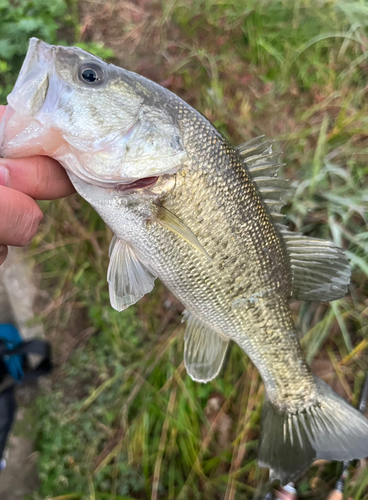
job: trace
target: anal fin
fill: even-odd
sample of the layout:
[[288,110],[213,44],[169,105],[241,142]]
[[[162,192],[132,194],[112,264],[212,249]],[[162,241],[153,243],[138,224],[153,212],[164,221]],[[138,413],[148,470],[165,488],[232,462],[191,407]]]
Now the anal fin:
[[185,340],[184,359],[185,365],[188,373],[193,380],[199,382],[206,383],[215,378],[218,374],[222,366],[229,342],[229,340],[223,337],[186,311],[184,317],[187,322],[187,326],[184,339]]
[[135,303],[142,297],[153,289],[156,277],[151,272],[138,258],[131,246],[114,236],[111,242],[109,252],[110,260],[107,279],[109,284],[110,301],[113,308],[120,312]]

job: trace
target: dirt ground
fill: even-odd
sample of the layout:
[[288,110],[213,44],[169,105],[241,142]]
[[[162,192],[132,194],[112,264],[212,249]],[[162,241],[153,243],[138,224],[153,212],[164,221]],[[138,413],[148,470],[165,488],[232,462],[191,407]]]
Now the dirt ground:
[[[32,425],[26,417],[30,415],[28,411],[37,396],[38,384],[20,388],[17,392],[18,408],[15,423],[9,439],[6,455],[7,466],[0,476],[0,500],[24,500],[25,495],[30,493],[36,489],[39,483],[37,474],[36,457],[32,439],[28,437],[32,435]],[[34,304],[36,296],[36,288],[32,280],[32,270],[27,262],[22,259],[23,251],[13,248],[6,263],[0,268],[0,323],[11,323],[16,325],[25,339],[36,337],[44,337],[41,325],[29,326],[29,322],[34,318]]]

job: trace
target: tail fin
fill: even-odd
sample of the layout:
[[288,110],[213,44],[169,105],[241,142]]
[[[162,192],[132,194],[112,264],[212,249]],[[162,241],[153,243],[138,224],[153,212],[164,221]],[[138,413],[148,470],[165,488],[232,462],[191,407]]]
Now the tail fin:
[[279,479],[283,485],[299,478],[314,460],[318,458],[327,460],[346,461],[368,457],[368,421],[365,417],[338,395],[324,382],[316,378],[316,382],[320,396],[316,404],[296,413],[282,412],[268,400],[265,403],[262,415],[262,423],[263,431],[260,438],[259,449],[259,465],[270,469],[270,480]]

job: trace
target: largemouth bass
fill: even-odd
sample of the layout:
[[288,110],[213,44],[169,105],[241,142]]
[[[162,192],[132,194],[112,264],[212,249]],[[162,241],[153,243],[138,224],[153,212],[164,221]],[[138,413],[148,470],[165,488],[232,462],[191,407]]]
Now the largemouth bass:
[[289,232],[279,221],[284,184],[277,174],[279,165],[269,143],[258,138],[234,149],[202,115],[168,90],[138,75],[110,64],[78,48],[52,46],[33,38],[13,92],[8,97],[9,105],[0,126],[1,155],[12,158],[40,154],[51,156],[63,165],[76,189],[96,210],[115,235],[111,244],[108,276],[111,304],[121,311],[151,290],[157,276],[186,307],[185,362],[188,373],[195,381],[206,382],[218,376],[231,339],[246,352],[261,374],[266,392],[259,446],[259,464],[270,469],[271,479],[278,478],[283,483],[297,479],[316,458],[340,461],[366,457],[368,453],[368,420],[313,375],[305,361],[289,306],[290,299],[331,301],[345,295],[350,278],[350,267],[344,252],[332,243]]

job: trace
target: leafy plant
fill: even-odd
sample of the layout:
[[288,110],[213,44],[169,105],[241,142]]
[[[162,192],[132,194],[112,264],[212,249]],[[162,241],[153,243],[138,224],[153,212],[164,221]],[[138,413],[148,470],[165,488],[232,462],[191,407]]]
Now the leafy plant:
[[72,42],[84,49],[106,59],[111,59],[115,55],[111,49],[104,47],[103,43],[78,43],[78,21],[75,0],[16,0],[12,2],[5,0],[0,0],[0,31],[1,35],[0,44],[0,104],[6,104],[6,97],[11,91],[16,79],[28,48],[29,38],[36,37],[51,44],[67,45],[68,42]]
[[49,43],[56,43],[58,40],[58,30],[61,23],[67,28],[74,29],[75,23],[68,15],[68,3],[64,0],[53,0],[52,2],[45,0],[16,0],[14,3],[7,0],[0,0],[0,31],[1,35],[0,44],[0,103],[5,103],[5,99],[7,95],[11,90],[17,76],[27,50],[29,38],[33,37],[37,37]]
[[[19,67],[30,33],[54,43],[61,37],[51,12],[71,29],[74,41],[106,58],[113,55],[118,64],[148,76],[171,89],[203,113],[235,144],[263,133],[280,141],[275,147],[284,151],[285,173],[295,183],[295,190],[285,211],[290,228],[334,241],[346,249],[354,270],[349,295],[333,304],[292,304],[293,314],[303,336],[302,343],[312,368],[356,406],[368,364],[367,317],[368,272],[367,215],[368,107],[366,97],[368,11],[365,2],[265,0],[183,0],[140,2],[79,2],[78,7],[83,19],[79,28],[74,5],[71,11],[59,0],[59,9],[35,2],[1,3],[0,28],[5,40],[19,39],[18,53],[0,48],[1,64],[8,65],[0,78],[4,97]],[[38,500],[63,495],[65,499],[119,500],[133,498],[159,500],[233,500],[251,498],[261,491],[268,474],[257,467],[256,456],[263,388],[256,370],[238,347],[233,345],[222,374],[207,385],[193,384],[183,368],[183,330],[180,306],[163,286],[120,315],[110,308],[105,279],[111,233],[89,205],[75,196],[55,203],[42,203],[46,218],[30,249],[44,296],[40,313],[58,356],[59,369],[53,381],[53,389],[39,400],[38,446],[41,487],[33,497]],[[340,465],[318,463],[297,483],[300,498],[325,499],[339,473]],[[363,467],[352,466],[345,488],[345,495],[358,500],[368,499],[368,476]],[[22,29],[23,16],[36,18],[33,31]],[[45,27],[39,20],[46,16]]]

